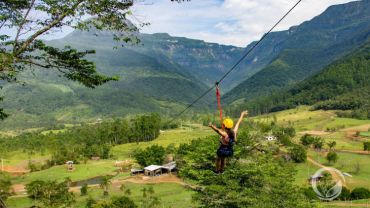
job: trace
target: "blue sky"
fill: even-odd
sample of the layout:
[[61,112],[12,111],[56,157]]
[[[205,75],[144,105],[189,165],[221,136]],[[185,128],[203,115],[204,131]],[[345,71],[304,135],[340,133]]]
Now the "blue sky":
[[[285,12],[297,2],[297,0],[193,0],[183,3],[169,3],[170,0],[147,0],[137,4],[133,9],[133,18],[141,22],[148,22],[152,25],[142,28],[142,32],[150,33],[161,32],[166,32],[172,35],[200,39],[210,42],[214,42],[231,45],[244,46],[255,40],[259,39]],[[282,23],[276,30],[283,30],[311,19],[321,13],[331,5],[346,3],[354,0],[304,0]]]

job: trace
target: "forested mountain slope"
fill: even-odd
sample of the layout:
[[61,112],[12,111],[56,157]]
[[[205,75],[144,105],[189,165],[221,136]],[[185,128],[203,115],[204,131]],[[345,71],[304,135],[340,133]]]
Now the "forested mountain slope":
[[246,103],[242,108],[248,107],[255,110],[258,113],[262,113],[282,110],[295,107],[299,105],[313,105],[313,109],[322,109],[327,110],[331,109],[340,110],[355,110],[344,116],[349,116],[363,119],[370,118],[370,39],[367,43],[352,53],[333,63],[317,74],[292,87],[288,90],[282,90],[271,95]]
[[231,103],[237,100],[249,100],[261,95],[265,95],[284,87],[293,85],[318,72],[335,60],[349,53],[356,48],[365,43],[370,36],[370,0],[350,2],[346,4],[331,6],[322,14],[309,21],[291,29],[287,32],[290,37],[281,42],[276,42],[277,48],[282,48],[276,58],[266,67],[236,87],[230,92],[224,96],[224,100]]

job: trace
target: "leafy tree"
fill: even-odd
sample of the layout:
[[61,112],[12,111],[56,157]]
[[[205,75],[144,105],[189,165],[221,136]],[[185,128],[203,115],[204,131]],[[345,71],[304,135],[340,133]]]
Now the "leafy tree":
[[[2,31],[0,49],[0,63],[1,79],[7,81],[17,81],[17,74],[23,71],[32,69],[36,67],[47,69],[55,69],[65,77],[70,80],[77,81],[88,87],[93,88],[111,80],[117,80],[117,77],[109,77],[98,74],[94,63],[85,59],[86,55],[96,52],[91,50],[79,51],[68,46],[61,49],[46,45],[40,38],[45,35],[67,27],[87,31],[93,29],[99,31],[111,31],[113,34],[113,39],[117,41],[130,42],[138,42],[133,33],[139,29],[127,20],[127,16],[131,13],[129,9],[133,5],[133,1],[119,0],[96,1],[84,0],[75,0],[71,1],[67,0],[58,1],[38,0],[22,0],[20,1],[2,1],[0,4],[0,28]],[[7,35],[5,28],[9,28],[17,32],[14,37]],[[6,114],[1,110],[0,118],[5,118]],[[91,18],[83,20],[87,16]]]
[[165,149],[161,146],[157,145],[152,145],[143,150],[140,150],[140,149],[135,152],[134,155],[135,158],[139,165],[146,166],[154,164],[159,165],[163,164],[165,157],[166,153]]
[[191,179],[200,186],[194,198],[204,207],[256,207],[260,208],[265,207],[313,207],[305,198],[302,191],[294,185],[294,171],[292,165],[281,160],[274,159],[274,155],[266,147],[259,143],[258,136],[253,136],[248,133],[242,131],[239,135],[238,144],[234,148],[234,157],[230,158],[223,174],[219,175],[213,173],[215,157],[215,153],[219,145],[217,137],[208,137],[192,141],[190,144],[181,144],[178,149],[177,154],[177,160],[180,176],[187,179]]
[[129,198],[125,196],[120,196],[118,197],[113,197],[111,200],[110,206],[108,207],[115,208],[136,208],[137,206],[132,199]]
[[324,139],[320,137],[315,137],[313,142],[313,146],[316,150],[321,151],[322,147],[323,149],[324,143]]
[[368,141],[364,142],[363,143],[363,147],[364,151],[366,151],[370,152],[370,142]]
[[312,135],[306,134],[304,135],[300,138],[300,140],[301,144],[307,147],[310,147],[314,142],[314,137],[310,136]]
[[80,190],[81,194],[81,196],[83,196],[87,195],[88,190],[88,186],[86,183],[82,185]]
[[338,161],[338,156],[336,152],[332,151],[329,151],[326,157],[327,161],[328,159],[329,164],[336,163],[337,159]]
[[71,206],[74,202],[75,204],[74,194],[70,192],[69,191],[68,181],[67,180],[60,183],[59,183],[55,181],[44,181],[36,180],[26,185],[26,188],[29,198],[36,200],[42,203],[44,206],[49,207],[59,207],[63,205],[66,206]]
[[6,200],[11,194],[11,186],[12,184],[9,176],[4,173],[0,172],[0,199]]
[[294,145],[293,147],[289,149],[289,154],[294,161],[298,163],[301,163],[306,161],[307,157],[306,149],[303,146],[299,145]]
[[107,176],[103,177],[99,185],[100,185],[100,186],[103,190],[103,194],[104,196],[108,196],[109,194],[108,190],[111,183],[111,177]]
[[327,144],[330,150],[333,150],[336,145],[336,141],[330,141],[332,142],[328,142]]
[[168,154],[172,154],[176,152],[176,147],[174,143],[169,144],[166,148],[166,153]]

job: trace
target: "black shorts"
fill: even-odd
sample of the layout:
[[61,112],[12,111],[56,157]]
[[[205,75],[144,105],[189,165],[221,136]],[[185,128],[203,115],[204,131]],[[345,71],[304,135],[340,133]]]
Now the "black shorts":
[[222,157],[229,157],[233,156],[233,148],[228,146],[220,146],[217,151],[217,156]]

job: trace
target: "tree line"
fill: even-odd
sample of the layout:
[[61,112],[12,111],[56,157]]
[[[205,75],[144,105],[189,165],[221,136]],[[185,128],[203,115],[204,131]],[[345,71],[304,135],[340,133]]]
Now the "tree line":
[[95,156],[104,159],[111,157],[110,150],[112,146],[126,143],[137,142],[150,141],[158,137],[160,133],[161,123],[161,118],[157,113],[147,115],[139,115],[129,120],[125,119],[118,119],[112,122],[103,122],[95,124],[85,124],[65,130],[64,132],[43,134],[39,133],[29,133],[23,134],[14,138],[0,138],[0,152],[4,154],[19,150],[26,152],[31,155],[37,152],[43,154],[50,153],[51,157],[45,165],[45,168],[55,165],[63,164],[67,161],[71,160],[77,163]]

